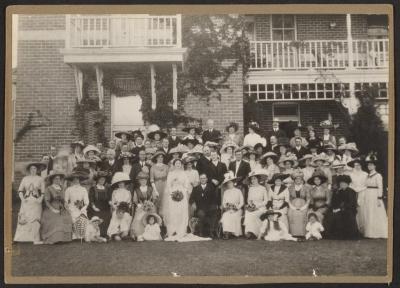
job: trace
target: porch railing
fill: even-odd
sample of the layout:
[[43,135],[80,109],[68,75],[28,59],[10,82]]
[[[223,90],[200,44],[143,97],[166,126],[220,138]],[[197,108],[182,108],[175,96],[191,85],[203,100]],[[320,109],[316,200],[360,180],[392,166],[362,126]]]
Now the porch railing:
[[156,15],[134,14],[132,15],[69,15],[66,19],[67,23],[67,48],[112,48],[135,47],[181,47],[181,15]]
[[256,70],[288,70],[327,69],[362,68],[388,68],[389,50],[388,39],[369,39],[367,40],[354,40],[350,41],[344,40],[323,40],[301,41],[250,41],[251,69]]

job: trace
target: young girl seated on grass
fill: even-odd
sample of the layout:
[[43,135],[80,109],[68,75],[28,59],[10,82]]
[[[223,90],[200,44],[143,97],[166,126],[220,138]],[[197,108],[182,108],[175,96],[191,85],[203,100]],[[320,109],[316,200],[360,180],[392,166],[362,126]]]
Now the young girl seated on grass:
[[103,237],[100,236],[100,229],[99,225],[104,221],[97,216],[95,216],[91,218],[87,225],[85,233],[85,242],[98,242],[100,243],[107,242],[107,239]]
[[322,239],[321,231],[322,232],[324,231],[324,227],[322,225],[318,220],[318,218],[316,214],[314,213],[310,213],[308,216],[308,222],[306,226],[306,230],[307,232],[305,236],[306,238],[306,240],[318,240]]
[[108,228],[107,235],[112,239],[117,240],[115,241],[120,241],[128,238],[128,237],[130,226],[132,219],[131,215],[128,213],[129,209],[129,205],[125,202],[121,202],[117,207],[115,211],[113,212],[109,227]]
[[150,213],[152,214],[144,215],[143,220],[145,226],[144,233],[138,236],[138,241],[157,241],[162,240],[160,226],[162,222],[161,217],[154,213]]
[[263,221],[258,239],[259,240],[263,239],[269,241],[277,241],[282,240],[299,241],[287,232],[289,231],[286,226],[283,222],[278,219],[282,214],[277,211],[269,210],[260,216],[260,219]]

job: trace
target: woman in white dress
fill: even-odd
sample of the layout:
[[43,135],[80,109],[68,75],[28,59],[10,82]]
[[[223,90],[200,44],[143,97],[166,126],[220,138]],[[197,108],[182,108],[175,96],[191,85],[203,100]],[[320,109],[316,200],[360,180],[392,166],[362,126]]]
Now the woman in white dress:
[[[75,170],[65,179],[71,181],[71,186],[68,187],[65,192],[65,196],[64,200],[67,206],[67,208],[71,216],[72,221],[74,225],[81,215],[87,219],[87,209],[89,202],[88,191],[81,185],[81,181],[85,181],[88,177],[88,173],[84,173],[83,171],[79,171]],[[82,235],[78,235],[76,229],[74,229],[73,234],[73,239],[81,238]]]
[[245,216],[244,221],[245,231],[245,235],[247,239],[256,239],[259,235],[260,230],[262,222],[260,217],[266,210],[266,206],[268,199],[267,191],[265,187],[259,184],[266,180],[268,176],[266,171],[260,169],[250,172],[246,180],[247,184],[249,181],[250,183],[247,199],[247,204],[245,207]]
[[22,179],[18,191],[18,195],[21,201],[21,207],[19,211],[17,229],[14,237],[14,241],[19,242],[32,242],[35,244],[43,244],[40,240],[40,222],[42,211],[42,202],[44,197],[45,187],[44,181],[42,177],[38,175],[39,171],[46,166],[42,163],[35,163],[29,163],[26,169],[29,174]]
[[183,160],[185,167],[185,172],[189,181],[191,187],[189,190],[189,197],[191,193],[193,188],[200,184],[199,175],[199,174],[197,170],[195,169],[193,169],[193,164],[195,160],[196,162],[196,158],[192,156],[186,156]]
[[176,241],[182,238],[186,235],[189,218],[189,207],[188,203],[189,191],[191,189],[191,185],[187,176],[187,175],[183,169],[183,165],[182,160],[176,159],[172,162],[173,166],[169,172],[167,178],[165,190],[165,195],[167,203],[167,211],[164,211],[165,222],[167,230],[167,237],[164,241]]
[[242,208],[244,204],[244,198],[242,192],[238,188],[234,187],[234,183],[237,179],[234,175],[232,171],[230,171],[224,175],[225,178],[221,185],[226,189],[223,193],[222,204],[223,213],[220,222],[222,223],[223,237],[226,240],[232,237],[237,237],[242,235],[241,216],[242,218]]
[[299,164],[299,166],[304,167],[301,169],[304,175],[303,178],[306,183],[312,176],[315,170],[315,169],[312,165],[312,160],[314,156],[311,154],[306,154],[302,158],[298,160]]
[[287,218],[289,203],[289,192],[287,186],[283,185],[283,180],[289,176],[281,173],[279,173],[274,175],[270,181],[267,183],[272,184],[268,189],[268,202],[266,206],[267,209],[271,209],[279,212],[282,214],[280,220],[284,223],[287,228],[288,226],[288,216]]
[[377,160],[376,156],[372,155],[368,155],[365,160],[369,172],[368,176],[366,180],[366,186],[364,202],[364,212],[361,217],[363,218],[362,222],[364,226],[363,232],[363,236],[367,238],[388,238],[388,220],[385,208],[383,201],[383,189],[382,176],[376,170],[376,164]]
[[278,156],[276,153],[269,151],[260,157],[260,161],[262,168],[266,170],[268,175],[268,181],[271,180],[274,174],[280,173],[280,169],[278,165],[276,165],[276,163],[279,157]]
[[265,138],[260,136],[259,132],[259,128],[257,123],[253,122],[251,122],[248,129],[249,131],[249,133],[244,137],[243,146],[247,147],[251,147],[253,148],[256,144],[260,143],[264,147],[266,147],[267,143],[266,139]]
[[355,160],[348,162],[347,165],[352,168],[350,175],[352,181],[349,186],[357,193],[357,205],[358,203],[356,219],[360,233],[363,233],[364,224],[363,223],[363,217],[361,216],[365,214],[365,198],[366,184],[368,173],[362,170],[362,163],[360,159],[355,159]]
[[247,160],[250,166],[252,172],[253,171],[262,169],[261,165],[258,159],[257,160],[258,155],[256,151],[255,150],[251,148],[246,152],[244,152],[244,156],[249,160]]
[[225,163],[225,164],[228,168],[230,163],[231,162],[235,161],[235,157],[234,152],[239,146],[234,142],[232,141],[229,141],[225,142],[220,150],[221,160],[221,162]]

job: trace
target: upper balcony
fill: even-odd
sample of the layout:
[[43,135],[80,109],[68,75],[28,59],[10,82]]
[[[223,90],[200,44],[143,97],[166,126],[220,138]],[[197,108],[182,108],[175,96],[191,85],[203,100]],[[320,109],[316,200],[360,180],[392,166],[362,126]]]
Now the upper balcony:
[[126,62],[156,62],[160,61],[179,62],[183,61],[183,55],[185,51],[181,43],[181,15],[152,15],[140,14],[114,15],[67,15],[66,20],[66,46],[63,51],[65,63],[93,63]]
[[299,41],[250,41],[251,70],[289,70],[334,69],[388,69],[389,65],[389,43],[388,39],[367,39],[363,40],[321,40]]

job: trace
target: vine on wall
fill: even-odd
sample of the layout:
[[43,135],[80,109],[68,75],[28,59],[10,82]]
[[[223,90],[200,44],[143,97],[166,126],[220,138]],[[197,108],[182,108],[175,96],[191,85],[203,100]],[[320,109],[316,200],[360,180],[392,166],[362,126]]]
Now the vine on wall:
[[17,131],[14,139],[14,143],[16,143],[20,142],[27,133],[40,127],[48,126],[50,125],[50,121],[47,117],[42,114],[40,110],[36,110],[35,112],[30,112],[28,115],[27,119],[22,127]]

